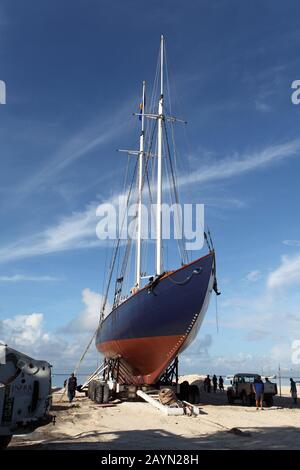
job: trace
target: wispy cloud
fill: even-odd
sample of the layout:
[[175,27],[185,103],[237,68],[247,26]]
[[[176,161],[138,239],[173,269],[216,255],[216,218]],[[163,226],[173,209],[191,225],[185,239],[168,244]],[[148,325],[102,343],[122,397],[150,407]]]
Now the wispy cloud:
[[20,282],[55,282],[63,280],[60,278],[49,276],[35,276],[19,274],[15,274],[17,275],[7,276],[0,276],[0,282],[7,282],[11,283]]
[[[96,227],[98,220],[96,214],[97,202],[92,202],[83,211],[75,212],[68,216],[62,217],[57,224],[27,238],[23,238],[0,248],[0,262],[4,262],[16,259],[75,249],[88,248],[92,248],[101,245],[101,241],[96,238]],[[290,158],[298,153],[300,149],[300,139],[285,144],[270,146],[257,153],[233,156],[199,169],[191,174],[185,174],[178,179],[179,186],[184,187],[195,183],[204,182],[212,182],[216,180],[232,178],[274,163]],[[108,201],[112,204],[116,203],[120,195],[115,195]]]
[[[265,282],[260,282],[256,284],[256,293],[246,291],[243,298],[234,297],[221,304],[223,311],[222,327],[238,330],[239,337],[243,338],[247,341],[254,342],[260,341],[266,338],[271,342],[272,346],[269,352],[269,358],[274,367],[279,358],[281,363],[291,366],[292,342],[299,338],[300,330],[300,321],[298,308],[300,296],[298,287],[300,284],[300,254],[299,252],[293,256],[283,256],[277,268],[270,272]],[[273,351],[281,351],[280,357]],[[249,350],[251,353],[251,345]]]
[[246,276],[246,279],[251,282],[255,282],[259,280],[261,278],[261,274],[259,270],[252,270],[254,271],[250,271]]
[[66,141],[59,145],[56,151],[48,156],[42,158],[46,162],[43,167],[22,183],[15,189],[16,197],[11,199],[10,203],[12,204],[20,198],[23,198],[43,186],[53,181],[53,178],[82,158],[114,139],[123,132],[128,124],[128,121],[123,117],[130,114],[129,110],[131,101],[128,101],[118,108],[118,110],[112,110],[104,116],[100,116],[97,120],[82,128],[77,130],[75,134],[66,139]]
[[270,112],[272,109],[270,105],[261,99],[256,99],[255,102],[255,107],[257,111],[264,112]]
[[96,214],[97,203],[89,205],[84,211],[74,213],[70,216],[62,217],[57,224],[31,236],[23,239],[20,239],[1,248],[0,249],[0,261],[3,262],[30,257],[74,249],[93,247],[99,245],[100,241],[96,237],[96,225],[97,221]]
[[178,183],[180,186],[184,186],[196,183],[227,179],[241,175],[264,167],[272,164],[292,157],[298,154],[300,150],[300,139],[296,139],[286,143],[269,146],[258,152],[242,154],[234,154],[233,156],[217,161],[213,164],[202,167],[200,166],[197,170],[190,174],[186,174],[178,178]]
[[293,246],[298,247],[300,246],[300,240],[284,240],[282,243],[285,245],[289,246]]

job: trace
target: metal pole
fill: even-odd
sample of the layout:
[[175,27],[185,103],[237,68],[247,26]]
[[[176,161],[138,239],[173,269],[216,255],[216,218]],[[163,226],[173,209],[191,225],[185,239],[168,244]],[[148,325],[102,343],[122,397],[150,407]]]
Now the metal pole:
[[137,235],[136,266],[136,286],[140,289],[141,273],[141,234],[142,226],[141,228],[142,214],[142,194],[143,172],[143,166],[144,144],[144,132],[145,96],[145,81],[143,81],[142,92],[142,108],[141,112],[142,126],[140,138],[140,143],[138,169],[138,216],[137,231]]
[[161,38],[160,51],[160,96],[158,110],[158,141],[157,164],[157,197],[156,220],[156,273],[157,275],[161,274],[162,270],[161,261],[161,250],[162,228],[162,216],[161,212],[162,194],[162,137],[163,115],[163,83],[164,49],[164,38],[162,34]]
[[280,363],[279,366],[278,372],[279,380],[279,387],[280,397],[282,396],[281,381],[281,372]]

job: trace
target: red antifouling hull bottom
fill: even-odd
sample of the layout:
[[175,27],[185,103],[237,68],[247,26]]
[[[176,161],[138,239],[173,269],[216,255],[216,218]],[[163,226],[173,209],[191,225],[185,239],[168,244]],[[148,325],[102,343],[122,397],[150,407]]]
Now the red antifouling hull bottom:
[[98,350],[107,358],[113,358],[120,357],[120,383],[137,384],[153,384],[164,371],[172,359],[176,356],[178,351],[186,338],[186,335],[174,335],[170,336],[149,337],[134,339],[115,340],[97,344]]

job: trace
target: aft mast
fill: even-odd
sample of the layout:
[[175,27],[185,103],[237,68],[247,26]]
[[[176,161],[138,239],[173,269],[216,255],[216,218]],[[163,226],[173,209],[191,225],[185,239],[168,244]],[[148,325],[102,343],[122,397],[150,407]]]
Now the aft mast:
[[156,274],[160,275],[162,272],[161,253],[162,231],[162,216],[161,212],[162,196],[162,130],[164,117],[163,113],[164,99],[163,93],[164,89],[163,84],[164,50],[164,37],[165,36],[161,35],[160,50],[160,95],[158,109],[158,121],[157,144],[157,196],[156,219]]
[[138,162],[138,207],[137,230],[136,257],[136,287],[140,289],[141,275],[141,232],[142,228],[141,224],[142,218],[142,199],[143,177],[143,164],[144,148],[145,126],[145,81],[143,81],[142,90],[141,116],[142,123],[141,126],[140,144]]

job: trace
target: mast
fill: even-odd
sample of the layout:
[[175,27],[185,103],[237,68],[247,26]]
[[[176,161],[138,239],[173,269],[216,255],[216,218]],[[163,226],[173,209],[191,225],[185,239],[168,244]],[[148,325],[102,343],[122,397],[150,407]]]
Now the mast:
[[161,34],[160,49],[160,95],[158,109],[158,118],[157,149],[157,196],[156,219],[156,274],[160,275],[162,271],[161,254],[162,228],[162,216],[161,212],[162,196],[162,130],[164,116],[163,115],[163,81],[164,51],[164,38]]
[[145,123],[145,81],[143,81],[142,88],[142,100],[141,107],[142,105],[141,114],[141,126],[140,143],[138,161],[138,210],[137,231],[136,254],[136,286],[140,289],[141,273],[141,225],[142,213],[142,197],[143,175],[143,166],[144,144],[144,139],[145,131],[144,127]]

